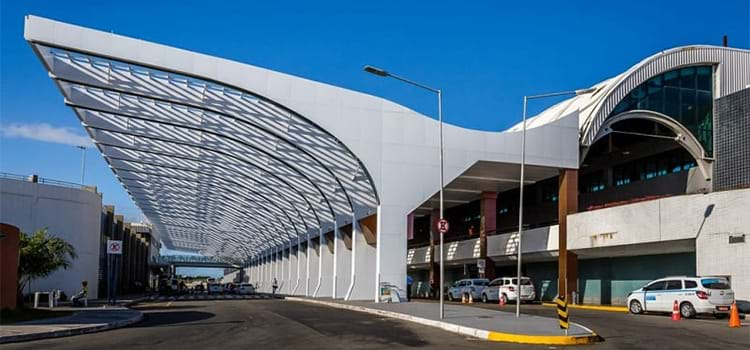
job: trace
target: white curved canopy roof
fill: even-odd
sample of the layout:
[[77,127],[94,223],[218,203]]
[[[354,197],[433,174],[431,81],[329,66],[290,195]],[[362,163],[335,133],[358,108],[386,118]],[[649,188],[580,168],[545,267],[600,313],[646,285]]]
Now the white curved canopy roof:
[[206,254],[244,259],[261,249],[291,241],[296,236],[316,235],[351,221],[353,213],[368,214],[376,210],[378,199],[372,180],[360,161],[343,143],[312,122],[274,102],[244,90],[207,80],[30,40],[34,49],[64,95],[65,103],[72,107],[119,180],[143,212],[162,234],[163,241],[169,248],[198,251]]

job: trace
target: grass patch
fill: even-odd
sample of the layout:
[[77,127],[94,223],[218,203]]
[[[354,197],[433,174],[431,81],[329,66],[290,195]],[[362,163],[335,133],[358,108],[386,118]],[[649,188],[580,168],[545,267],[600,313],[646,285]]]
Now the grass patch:
[[23,322],[43,319],[70,316],[74,313],[70,311],[55,311],[43,309],[35,309],[19,308],[14,310],[4,309],[0,312],[0,325],[8,325]]

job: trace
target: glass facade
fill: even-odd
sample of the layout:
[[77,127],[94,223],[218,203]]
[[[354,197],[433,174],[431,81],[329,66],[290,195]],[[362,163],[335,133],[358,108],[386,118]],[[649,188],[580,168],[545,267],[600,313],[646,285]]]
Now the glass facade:
[[670,71],[653,77],[633,90],[615,107],[610,116],[633,110],[649,110],[664,114],[676,120],[690,130],[704,148],[708,157],[713,154],[713,66],[693,66]]

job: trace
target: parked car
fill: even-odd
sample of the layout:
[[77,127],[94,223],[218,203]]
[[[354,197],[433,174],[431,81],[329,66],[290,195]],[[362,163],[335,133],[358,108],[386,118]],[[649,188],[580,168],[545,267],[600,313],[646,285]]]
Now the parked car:
[[223,292],[223,288],[221,284],[219,283],[214,282],[208,284],[208,293],[211,294],[216,294],[221,293]]
[[235,286],[233,283],[229,282],[230,283],[225,283],[223,289],[224,287],[224,293],[226,293],[230,294],[235,292]]
[[461,299],[463,295],[467,296],[471,295],[473,299],[479,299],[483,290],[489,283],[489,279],[463,279],[458,281],[457,281],[449,288],[448,293],[448,299],[451,301]]
[[734,300],[734,294],[727,279],[723,277],[696,277],[679,276],[675,277],[667,277],[649,282],[643,287],[628,294],[627,303],[631,313],[638,314],[645,312],[672,312],[676,300],[681,316],[685,318],[692,318],[699,314],[713,314],[717,317],[722,317],[730,313],[730,306]]
[[[499,302],[502,297],[505,303],[518,300],[518,293],[519,289],[517,277],[500,277],[490,282],[487,288],[484,289],[481,297],[483,302]],[[521,302],[528,302],[533,301],[536,297],[534,285],[529,277],[521,277],[520,298]]]
[[243,295],[255,294],[255,289],[253,285],[249,283],[243,283],[241,284],[240,284],[237,290],[238,294]]

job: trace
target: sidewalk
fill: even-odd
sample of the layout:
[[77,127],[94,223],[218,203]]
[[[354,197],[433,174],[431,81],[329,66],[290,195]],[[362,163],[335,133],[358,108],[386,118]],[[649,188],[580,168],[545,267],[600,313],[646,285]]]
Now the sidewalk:
[[0,344],[76,335],[96,332],[123,327],[138,322],[143,319],[143,314],[139,311],[120,306],[111,307],[95,307],[81,308],[59,307],[55,308],[56,311],[76,311],[76,313],[69,316],[45,319],[0,326]]
[[532,344],[555,345],[589,344],[599,340],[599,336],[591,330],[579,324],[571,323],[567,336],[559,327],[558,319],[523,314],[518,318],[512,313],[449,304],[445,304],[445,318],[440,321],[438,304],[414,301],[406,303],[378,303],[359,301],[347,301],[327,299],[315,299],[295,297],[286,297],[287,300],[317,304],[369,313],[403,320],[440,328],[452,332],[492,341]]

